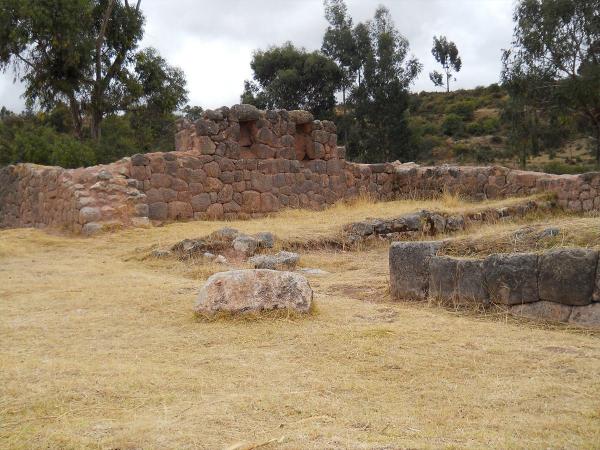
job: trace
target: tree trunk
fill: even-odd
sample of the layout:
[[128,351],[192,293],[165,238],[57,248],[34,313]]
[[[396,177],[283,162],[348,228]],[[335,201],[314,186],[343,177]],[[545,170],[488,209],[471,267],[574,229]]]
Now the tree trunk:
[[78,139],[82,139],[82,122],[80,106],[75,98],[73,92],[69,96],[69,101],[70,109],[72,120],[73,130],[75,135]]

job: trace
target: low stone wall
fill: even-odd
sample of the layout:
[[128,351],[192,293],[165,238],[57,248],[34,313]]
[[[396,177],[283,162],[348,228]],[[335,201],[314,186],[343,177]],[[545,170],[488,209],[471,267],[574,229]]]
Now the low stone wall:
[[493,254],[481,260],[436,255],[443,245],[442,241],[396,242],[390,246],[389,256],[390,284],[392,297],[398,300],[422,300],[433,298],[452,303],[496,304],[506,306],[511,313],[537,319],[573,323],[586,326],[600,327],[600,270],[598,266],[599,255],[597,250],[581,248],[562,248],[538,254],[533,253]]
[[207,112],[195,124],[185,120],[177,121],[176,151],[135,155],[108,165],[72,170],[26,164],[13,165],[0,169],[0,227],[59,227],[75,232],[91,233],[103,228],[144,225],[167,221],[186,220],[251,218],[287,208],[304,208],[321,209],[338,201],[364,194],[383,200],[406,196],[433,196],[445,191],[462,194],[476,199],[497,198],[548,191],[556,193],[559,205],[573,211],[600,210],[600,173],[564,176],[511,170],[503,167],[422,167],[409,163],[359,164],[346,161],[344,148],[337,145],[336,127],[332,122],[315,120],[307,111],[261,111],[249,105],[237,105]]

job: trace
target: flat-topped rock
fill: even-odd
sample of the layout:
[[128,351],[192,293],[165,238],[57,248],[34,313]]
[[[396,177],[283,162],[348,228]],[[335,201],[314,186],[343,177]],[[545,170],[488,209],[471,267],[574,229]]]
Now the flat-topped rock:
[[248,269],[223,272],[212,275],[200,291],[194,310],[197,314],[210,316],[221,312],[235,314],[254,313],[277,310],[289,310],[307,314],[312,306],[313,292],[306,278],[298,273],[260,269]]

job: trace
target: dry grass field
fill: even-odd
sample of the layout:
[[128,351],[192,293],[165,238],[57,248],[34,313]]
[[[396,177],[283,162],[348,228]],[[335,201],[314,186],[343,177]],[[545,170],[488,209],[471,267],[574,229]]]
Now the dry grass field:
[[[423,303],[391,303],[387,285],[387,245],[377,243],[354,252],[312,247],[302,251],[301,266],[324,269],[330,274],[308,277],[315,292],[316,312],[313,316],[199,322],[191,313],[196,294],[207,276],[224,267],[146,257],[152,248],[165,248],[181,239],[199,237],[227,224],[246,232],[273,231],[284,243],[316,240],[337,234],[343,224],[368,217],[392,216],[422,208],[456,211],[483,207],[448,198],[437,201],[362,202],[337,206],[325,212],[286,211],[272,217],[243,222],[189,222],[148,229],[127,230],[85,239],[53,235],[37,230],[0,230],[0,448],[204,449],[445,448],[600,448],[600,334],[584,330],[515,320],[499,309],[485,314],[447,309]],[[549,218],[535,216],[516,223],[488,224],[470,234],[485,248],[510,248],[516,228],[547,226]],[[553,245],[588,242],[600,246],[598,219],[561,216],[553,221],[566,232]],[[484,251],[466,247],[467,234],[458,237],[455,251]]]

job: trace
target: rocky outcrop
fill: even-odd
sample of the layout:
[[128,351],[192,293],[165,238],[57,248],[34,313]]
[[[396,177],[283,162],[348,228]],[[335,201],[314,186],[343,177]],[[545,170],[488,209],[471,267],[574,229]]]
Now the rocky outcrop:
[[294,270],[300,258],[299,254],[293,252],[281,251],[274,255],[258,255],[249,259],[249,263],[253,265],[257,269],[286,270]]
[[421,234],[433,236],[444,233],[450,233],[461,231],[470,226],[484,223],[521,218],[534,211],[547,211],[555,206],[551,201],[527,201],[527,202],[507,207],[478,209],[472,212],[451,214],[424,210],[391,218],[381,219],[368,219],[363,221],[351,223],[345,226],[343,230],[347,242],[351,243],[374,237],[379,237],[391,240],[396,240]]
[[529,253],[493,254],[482,260],[436,255],[445,243],[438,241],[392,243],[389,250],[390,266],[390,285],[392,297],[398,300],[436,298],[446,302],[492,304],[502,305],[515,315],[552,321],[566,322],[587,326],[600,327],[600,289],[598,282],[600,271],[598,267],[599,253],[594,249],[571,248],[554,249],[540,254]]
[[200,291],[195,307],[195,312],[200,315],[211,316],[220,313],[242,314],[263,312],[277,310],[288,310],[307,314],[311,308],[313,296],[313,292],[305,277],[297,273],[271,270],[253,270],[249,269],[221,272],[211,276]]

